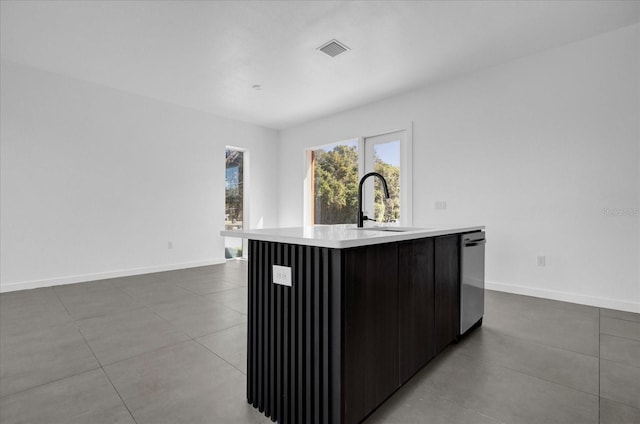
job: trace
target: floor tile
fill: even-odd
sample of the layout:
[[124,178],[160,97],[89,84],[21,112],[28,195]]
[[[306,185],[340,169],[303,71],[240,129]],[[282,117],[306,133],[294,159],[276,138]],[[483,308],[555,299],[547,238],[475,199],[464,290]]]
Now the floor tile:
[[225,264],[220,264],[205,266],[189,268],[184,270],[184,272],[193,275],[207,275],[218,274],[223,273],[227,266],[226,262]]
[[362,424],[414,424],[418,423],[439,424],[499,424],[500,422],[492,418],[483,415],[476,411],[462,407],[447,399],[434,389],[426,385],[419,387],[414,387],[410,390],[401,389],[388,400],[366,420]]
[[246,402],[245,387],[245,375],[194,341],[190,341],[106,366],[105,370],[138,424],[187,423],[256,423],[263,422],[264,417]]
[[238,286],[227,282],[220,277],[189,277],[189,278],[176,279],[175,284],[180,287],[199,295],[214,293],[231,289],[239,287]]
[[598,358],[548,346],[517,337],[502,334],[488,325],[485,325],[477,329],[462,341],[458,347],[459,350],[471,356],[545,380],[597,395],[599,388],[598,372],[599,366]]
[[424,373],[419,373],[420,379],[425,378],[428,385],[459,406],[476,411],[484,415],[506,423],[580,423],[585,424],[598,422],[598,396],[590,394],[536,378],[465,355],[452,350],[452,353],[445,352],[443,356],[428,366]]
[[636,340],[601,334],[601,358],[622,363],[640,368],[640,340]]
[[63,285],[53,287],[53,290],[60,296],[65,296],[71,294],[89,293],[93,292],[118,288],[118,279],[102,279],[104,280],[99,280]]
[[125,311],[142,307],[145,305],[140,301],[135,299],[123,291],[118,289],[106,289],[104,290],[85,292],[75,292],[59,293],[60,299],[74,319],[79,319],[119,313]]
[[154,313],[150,309],[142,308],[118,314],[84,319],[76,323],[98,359],[103,365],[108,364],[143,353],[155,350],[162,347],[185,341],[191,339],[188,335]]
[[188,270],[191,274],[191,275],[203,277],[211,277],[238,286],[247,286],[248,265],[248,261],[236,260],[232,260],[222,265],[216,265],[205,267],[193,268]]
[[601,359],[600,368],[600,396],[635,408],[640,409],[640,368],[630,366],[619,363]]
[[26,391],[5,397],[0,399],[0,421],[4,424],[32,423],[73,424],[136,424],[102,370],[98,369],[74,376]]
[[161,272],[157,272],[153,273],[142,274],[131,276],[126,277],[128,283],[132,283],[136,284],[143,283],[151,283],[160,282],[171,281],[171,271],[165,271]]
[[[272,421],[245,403],[246,359],[247,261],[230,261],[225,264],[0,294],[0,423],[22,422],[71,423],[132,422],[130,416],[83,339],[84,335],[134,412],[139,424],[158,422],[268,423]],[[598,407],[602,424],[640,423],[638,399],[640,314],[596,308],[487,290],[484,325],[457,344],[451,346],[381,406],[365,423],[527,423],[597,423]],[[599,379],[603,398],[595,396]]]
[[244,314],[248,314],[248,290],[244,287],[240,287],[222,291],[204,296],[206,298],[216,303],[219,303]]
[[484,324],[504,334],[527,339],[551,346],[591,356],[597,357],[599,350],[598,342],[599,336],[599,309],[593,307],[511,294],[487,290],[485,298],[485,309]]
[[600,424],[636,424],[640,423],[640,409],[633,408],[601,397],[600,404]]
[[46,287],[37,289],[16,291],[12,292],[0,293],[0,309],[5,308],[18,308],[25,305],[36,304],[42,304],[47,302],[56,297],[54,290],[50,287]]
[[222,358],[246,374],[247,370],[247,324],[237,326],[211,334],[197,339],[197,341]]
[[0,332],[0,395],[4,396],[93,369],[98,368],[99,364],[74,324],[70,323],[59,326],[44,328],[37,330],[33,329],[17,335],[9,335]]
[[141,284],[127,287],[123,289],[126,293],[135,298],[148,305],[151,305],[165,302],[176,299],[195,296],[194,293],[176,285],[174,282],[163,282],[161,283],[153,283]]
[[179,279],[184,278],[195,275],[192,271],[194,269],[198,269],[196,268],[184,268],[186,269],[181,269],[166,271],[162,273],[163,278],[168,281],[175,281]]
[[19,335],[32,330],[36,331],[40,329],[72,322],[72,319],[55,293],[50,287],[45,289],[28,290],[18,292],[4,293],[0,295],[0,333],[7,335]]
[[600,333],[616,336],[623,337],[640,341],[640,322],[636,322],[612,318],[606,317],[601,317]]
[[631,321],[640,322],[640,313],[634,313],[625,311],[613,310],[609,309],[601,308],[601,316]]
[[203,336],[247,322],[247,316],[224,306],[200,297],[178,299],[172,302],[152,306],[154,311],[194,338]]

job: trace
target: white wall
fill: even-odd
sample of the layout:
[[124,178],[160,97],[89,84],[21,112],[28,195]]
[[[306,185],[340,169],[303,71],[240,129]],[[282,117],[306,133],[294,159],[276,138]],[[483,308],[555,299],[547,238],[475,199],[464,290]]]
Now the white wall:
[[[222,118],[23,66],[2,61],[1,76],[1,273],[0,290],[5,291],[222,262],[224,258],[223,240],[218,234],[224,226],[224,149],[226,144],[249,148],[252,160],[249,178],[251,225],[255,226],[262,217],[265,226],[277,226],[277,183],[277,132],[267,129]],[[168,240],[173,242],[173,250],[168,250]]]
[[[303,172],[303,151],[307,147],[397,128],[403,123],[413,121],[413,148],[414,226],[443,223],[482,223],[487,225],[487,279],[489,288],[593,305],[640,311],[639,220],[637,213],[625,216],[606,216],[603,209],[626,208],[637,211],[640,206],[639,51],[640,26],[636,25],[547,51],[380,102],[280,132],[280,226],[293,226],[302,224]],[[433,210],[435,200],[447,200],[448,210]],[[536,255],[547,255],[547,267],[536,266]]]

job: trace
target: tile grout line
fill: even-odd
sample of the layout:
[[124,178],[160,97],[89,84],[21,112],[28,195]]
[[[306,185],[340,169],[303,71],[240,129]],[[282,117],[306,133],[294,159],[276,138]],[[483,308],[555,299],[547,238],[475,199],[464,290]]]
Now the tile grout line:
[[[558,350],[590,358],[598,359],[599,354],[593,355],[582,352],[575,350],[568,349],[554,345],[542,342],[533,338],[522,337],[518,335],[514,334],[507,333],[500,330],[494,330],[502,336],[506,338],[510,338],[537,345],[552,349]],[[458,345],[461,346],[465,344],[465,341],[461,340]]]
[[[576,350],[568,349],[547,343],[537,340],[534,338],[523,337],[519,335],[515,334],[508,333],[504,333],[500,330],[496,330],[501,334],[505,336],[518,339],[523,341],[532,343],[547,347],[585,356],[592,358],[599,358],[599,354],[593,355],[582,352]],[[600,325],[598,321],[598,326]]]
[[224,358],[206,346],[195,339],[191,339],[197,343],[205,349],[219,358],[232,367],[238,371],[247,378],[246,377],[246,373],[241,370],[233,364],[228,361]]
[[126,403],[106,372],[102,363],[97,357],[95,353],[82,333],[78,327],[78,331],[90,350],[93,355],[100,366],[100,368],[112,387],[125,408],[130,415],[133,421],[137,424],[136,420]]
[[65,310],[71,320],[74,324],[75,326],[75,319],[69,311],[68,309],[56,291],[55,288],[52,288],[52,290],[54,294],[58,300]]
[[109,382],[120,399],[122,403],[130,415],[135,424],[137,424],[137,420],[136,420],[128,406],[118,391],[111,379],[106,372],[102,366],[101,369]]
[[94,357],[98,364],[100,369],[111,385],[120,400],[121,400],[122,404],[130,415],[134,423],[137,424],[137,422],[131,411],[104,369],[102,362],[98,359],[94,351],[91,347],[86,338],[80,329],[75,319],[71,315],[66,307],[54,289],[54,293],[67,312],[70,316],[73,322],[73,324],[76,328],[79,334]]
[[622,339],[640,343],[640,339],[633,338],[629,337],[622,336],[614,334],[605,333],[599,333],[608,337],[612,337]]
[[640,320],[636,320],[625,318],[623,318],[619,316],[615,316],[603,315],[602,317],[610,319],[619,320],[629,322],[640,323]]
[[17,391],[0,396],[2,399],[14,396],[32,390],[55,383],[59,382],[66,379],[71,378],[90,372],[95,371],[102,368],[98,362],[98,366],[90,369],[81,371],[70,375],[40,384]]
[[[450,398],[443,392],[437,387],[427,382],[428,387],[429,387],[437,393],[441,395],[440,400],[445,402],[455,407],[456,408],[472,412],[496,422],[498,424],[512,424],[505,421],[501,418],[490,415],[479,410],[474,406],[466,405],[453,398]],[[381,405],[379,406],[384,406],[384,403]]]
[[181,344],[186,343],[192,340],[190,337],[189,339],[175,342],[159,347],[149,351],[141,352],[131,356],[117,360],[113,362],[105,363],[101,368],[108,367],[118,364],[124,361],[128,361],[129,360],[138,358],[144,355],[149,354],[155,353],[161,350],[171,348]]
[[541,381],[558,386],[581,393],[583,393],[591,396],[595,396],[599,398],[599,389],[598,394],[592,393],[554,381],[543,378],[539,376],[533,375],[518,369],[513,368],[502,365],[500,363],[489,360],[483,359],[477,359],[471,354],[458,350],[454,352],[456,352],[467,357],[483,362],[489,365],[504,369],[510,371]]
[[232,326],[217,330],[210,333],[207,333],[200,336],[194,337],[193,336],[194,341],[196,338],[201,338],[209,336],[215,334],[238,327],[243,325],[247,325],[248,323],[246,322],[242,322],[244,323],[240,323],[232,325]]

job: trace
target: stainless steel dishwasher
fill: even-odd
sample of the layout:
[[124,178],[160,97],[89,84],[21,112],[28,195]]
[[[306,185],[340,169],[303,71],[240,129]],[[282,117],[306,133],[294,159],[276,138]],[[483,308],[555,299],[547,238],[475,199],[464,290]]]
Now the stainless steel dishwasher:
[[484,311],[484,282],[485,260],[485,247],[486,241],[485,232],[480,232],[468,233],[461,235],[461,279],[460,302],[460,335],[463,335],[473,327],[481,325]]

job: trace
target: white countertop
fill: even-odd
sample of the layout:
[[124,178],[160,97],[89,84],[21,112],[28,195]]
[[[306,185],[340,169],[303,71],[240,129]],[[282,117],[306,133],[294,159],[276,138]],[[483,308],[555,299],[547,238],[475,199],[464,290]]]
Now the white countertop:
[[322,225],[303,227],[236,230],[227,230],[219,232],[222,236],[244,238],[255,240],[277,242],[332,248],[347,248],[400,241],[451,234],[471,232],[485,229],[485,226],[439,226],[419,228],[395,227],[406,229],[408,231],[397,232],[366,229],[368,230],[356,229],[355,224],[347,225]]

